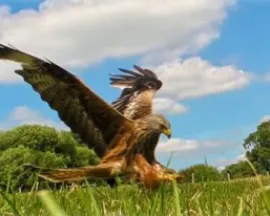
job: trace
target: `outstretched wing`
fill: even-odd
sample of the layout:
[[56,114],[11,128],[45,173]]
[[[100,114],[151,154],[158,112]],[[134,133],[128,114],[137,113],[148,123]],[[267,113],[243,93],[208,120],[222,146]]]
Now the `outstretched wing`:
[[149,114],[152,112],[152,103],[155,92],[159,90],[162,86],[162,82],[159,80],[154,72],[148,69],[142,69],[141,67],[134,65],[134,69],[136,69],[136,72],[134,71],[123,69],[118,69],[125,74],[111,75],[110,76],[111,83],[110,81],[111,86],[116,87],[120,87],[124,88],[119,98],[111,104],[113,107],[122,113],[127,117],[131,119],[135,119],[140,118]]
[[130,129],[133,125],[131,121],[127,119],[119,112],[113,108],[99,97],[86,86],[75,76],[59,66],[48,60],[42,60],[33,56],[11,47],[0,44],[0,59],[14,61],[22,64],[22,69],[14,71],[25,79],[24,80],[32,86],[34,90],[40,94],[42,100],[48,103],[52,109],[58,112],[60,119],[68,125],[74,133],[78,133],[83,142],[87,144],[91,148],[93,148],[98,156],[102,157],[104,154],[108,144],[116,135]]

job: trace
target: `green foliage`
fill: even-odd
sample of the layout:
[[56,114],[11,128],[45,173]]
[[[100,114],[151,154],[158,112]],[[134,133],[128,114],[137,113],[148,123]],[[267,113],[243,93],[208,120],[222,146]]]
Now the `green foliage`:
[[[0,186],[3,189],[18,190],[19,188],[26,189],[30,189],[32,186],[36,178],[36,174],[31,171],[24,168],[22,164],[29,163],[39,166],[51,168],[72,167],[77,167],[81,166],[94,165],[99,163],[99,159],[92,150],[82,143],[79,143],[71,132],[63,131],[58,131],[53,128],[47,126],[33,125],[23,125],[5,132],[0,133],[0,162],[1,166],[0,173]],[[39,179],[40,183],[39,187],[42,188],[46,186],[45,182]]]
[[83,147],[79,146],[77,146],[75,150],[76,150],[76,157],[74,159],[73,163],[77,165],[75,166],[85,166],[91,164],[91,165],[95,165],[99,163],[99,159],[93,151],[84,146]]
[[237,163],[226,166],[224,170],[222,172],[225,178],[226,175],[227,177],[227,172],[231,173],[230,174],[231,179],[242,178],[255,176],[255,174],[252,169],[248,163],[249,162],[244,161],[240,161]]
[[2,151],[7,149],[16,147],[20,145],[34,149],[42,151],[53,151],[59,142],[59,133],[53,128],[47,126],[33,125],[23,125],[10,130],[6,132],[1,136],[0,145],[0,150]]
[[244,147],[248,149],[248,148],[260,146],[261,147],[270,147],[270,121],[265,121],[267,122],[264,122],[259,125],[258,124],[257,130],[249,135],[244,141]]
[[62,155],[57,155],[49,151],[45,152],[41,152],[21,145],[14,148],[10,148],[4,151],[0,152],[0,162],[1,166],[0,173],[0,184],[3,189],[7,189],[7,186],[9,186],[9,189],[13,191],[19,188],[25,189],[26,188],[31,188],[35,180],[35,173],[32,173],[24,169],[23,165],[21,164],[30,163],[41,165],[45,167],[63,167],[68,160]]
[[266,171],[270,171],[270,121],[267,121],[262,123],[258,126],[256,131],[250,134],[244,141],[243,147],[247,149],[247,153],[246,155],[251,162],[252,162],[259,173],[265,173]]
[[185,181],[187,182],[191,182],[192,180],[192,173],[194,173],[195,181],[196,182],[216,181],[223,179],[222,178],[221,173],[214,167],[209,165],[203,164],[198,164],[189,167],[183,170],[179,171],[179,173],[183,174],[185,177]]

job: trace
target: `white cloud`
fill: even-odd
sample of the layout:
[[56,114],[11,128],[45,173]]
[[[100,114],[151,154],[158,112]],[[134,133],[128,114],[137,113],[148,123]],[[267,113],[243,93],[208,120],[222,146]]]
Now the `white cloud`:
[[173,138],[166,141],[161,141],[157,146],[156,152],[158,160],[165,164],[167,164],[172,153],[171,163],[174,164],[174,168],[179,169],[180,167],[184,168],[188,166],[200,163],[204,163],[206,159],[208,163],[220,169],[224,167],[229,164],[236,162],[238,160],[243,160],[245,154],[241,154],[238,158],[228,159],[230,157],[228,156],[225,159],[225,155],[229,155],[232,153],[232,148],[234,152],[239,152],[243,151],[239,143],[226,140],[193,140],[177,138]]
[[155,69],[159,77],[163,82],[164,84],[162,88],[157,94],[166,97],[174,98],[174,100],[179,100],[202,97],[209,95],[222,93],[224,92],[242,88],[247,85],[252,77],[251,74],[238,69],[230,65],[224,66],[215,66],[204,60],[199,57],[195,57],[184,60],[179,59],[168,63],[162,64]]
[[[67,67],[83,67],[98,62],[107,58],[115,58],[132,56],[137,55],[160,55],[162,59],[168,60],[185,53],[195,52],[203,48],[219,35],[219,26],[226,17],[228,8],[235,4],[236,0],[184,0],[180,1],[176,0],[151,0],[147,1],[143,0],[113,0],[115,1],[107,0],[100,1],[88,0],[47,0],[41,3],[38,10],[30,9],[11,14],[7,6],[0,6],[0,41],[3,43],[8,43],[18,48],[31,53],[40,57],[44,56],[57,63]],[[6,73],[12,73],[8,70],[4,70],[0,75],[0,80],[5,80]]]
[[182,114],[187,112],[188,110],[185,106],[174,101],[168,98],[155,98],[153,102],[153,106],[154,112],[159,113],[165,113],[173,115],[174,114]]
[[266,115],[264,116],[263,116],[259,123],[261,124],[262,123],[270,120],[270,115]]
[[214,140],[189,140],[177,138],[173,138],[166,141],[160,142],[157,147],[156,151],[160,153],[170,153],[172,152],[177,155],[189,156],[193,155],[194,156],[199,154],[200,155],[204,155],[212,152],[217,150],[222,152],[223,150],[228,148],[230,146],[234,145],[234,143],[230,141]]
[[0,62],[0,84],[4,83],[7,84],[13,83],[16,82],[21,82],[23,81],[22,77],[17,75],[14,71],[15,70],[20,68],[19,64],[11,64],[7,62]]
[[242,161],[246,160],[246,158],[245,153],[242,154],[237,157],[238,162],[239,160]]
[[169,153],[174,152],[180,153],[179,152],[183,153],[197,150],[199,147],[199,142],[195,140],[184,140],[176,138],[173,138],[169,140],[168,141],[159,143],[156,149],[157,152],[165,152]]
[[0,121],[0,129],[8,129],[19,125],[28,124],[34,124],[45,125],[49,126],[54,127],[57,129],[65,130],[69,130],[68,128],[63,122],[59,121],[52,120],[45,117],[38,111],[30,108],[26,106],[18,106],[13,109],[9,115],[7,119]]

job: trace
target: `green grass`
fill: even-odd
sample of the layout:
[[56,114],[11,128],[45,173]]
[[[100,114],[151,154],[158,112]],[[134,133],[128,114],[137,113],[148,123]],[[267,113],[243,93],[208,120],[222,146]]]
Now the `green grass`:
[[63,188],[59,191],[47,190],[49,191],[34,191],[27,193],[13,193],[1,192],[0,203],[0,215],[23,215],[28,216],[55,215],[59,216],[68,215],[76,216],[93,215],[132,215],[151,215],[155,216],[174,215],[178,216],[183,215],[191,216],[196,215],[216,215],[229,216],[252,215],[257,216],[270,215],[270,202],[269,204],[270,193],[265,186],[270,185],[270,178],[262,177],[259,183],[258,178],[251,178],[226,182],[213,182],[192,184],[170,185],[161,188],[157,191],[153,192],[146,191],[135,185],[123,185],[114,189],[110,189],[106,187],[93,188],[89,186],[71,191],[67,188]]

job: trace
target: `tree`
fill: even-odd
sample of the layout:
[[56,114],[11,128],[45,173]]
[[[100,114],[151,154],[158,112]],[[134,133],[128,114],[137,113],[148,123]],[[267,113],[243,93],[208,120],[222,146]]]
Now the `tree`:
[[7,150],[5,149],[17,147],[20,145],[22,145],[31,149],[39,150],[44,152],[45,151],[52,151],[56,148],[59,143],[59,133],[53,128],[47,126],[35,125],[23,125],[7,131],[1,136],[0,145],[0,151]]
[[214,167],[209,165],[203,164],[198,164],[189,167],[183,170],[179,171],[179,173],[184,175],[185,177],[185,182],[191,182],[192,178],[192,173],[194,173],[195,178],[195,182],[200,182],[213,181],[217,181],[222,179],[222,177],[219,171]]
[[[25,189],[30,189],[35,181],[36,177],[35,173],[24,168],[22,164],[29,163],[41,166],[51,168],[75,167],[91,165],[95,165],[99,163],[99,159],[94,152],[84,144],[79,142],[74,138],[75,136],[71,132],[63,131],[58,131],[53,128],[47,126],[33,125],[23,125],[10,130],[0,133],[0,162],[1,166],[0,173],[0,187],[5,190],[8,186],[12,190],[16,190],[20,188]],[[41,188],[45,187],[45,182],[39,178]]]
[[[67,162],[67,158],[62,155],[57,155],[48,151],[44,152],[37,151],[21,145],[15,148],[10,148],[4,151],[0,152],[0,162],[1,166],[0,173],[0,186],[6,190],[7,188],[12,191],[16,190],[20,188],[25,189],[30,189],[34,183],[36,178],[36,174],[24,169],[22,165],[26,163],[30,163],[41,164],[46,167],[59,167],[64,166]],[[41,188],[45,186],[44,181],[41,181]]]
[[267,171],[270,171],[270,121],[267,121],[262,123],[258,126],[256,131],[250,134],[249,135],[244,141],[243,147],[247,150],[246,156],[253,164],[259,173],[263,173]]
[[254,176],[255,174],[250,166],[247,161],[240,161],[234,164],[231,164],[225,167],[226,168],[222,170],[223,177],[224,175],[225,179],[228,171],[230,173],[230,177],[233,179],[239,178],[250,177]]

